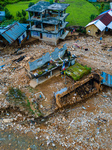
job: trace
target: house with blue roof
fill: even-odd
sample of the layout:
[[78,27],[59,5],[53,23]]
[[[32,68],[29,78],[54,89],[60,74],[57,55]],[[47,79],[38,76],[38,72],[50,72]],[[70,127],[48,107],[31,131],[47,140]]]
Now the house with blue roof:
[[14,44],[18,45],[22,43],[23,41],[27,36],[27,28],[28,24],[22,24],[18,22],[16,22],[12,24],[7,26],[8,27],[1,27],[0,30],[0,41],[2,44],[3,42],[5,46],[6,45],[11,44],[9,45]]
[[5,18],[5,11],[0,11],[0,22],[2,22]]
[[66,31],[65,28],[68,23],[65,20],[69,14],[65,12],[67,11],[66,10],[69,5],[70,4],[60,3],[55,3],[51,2],[39,1],[39,2],[35,4],[27,9],[25,10],[28,11],[29,17],[28,22],[29,20],[30,27],[31,37],[37,38],[37,39],[48,42],[48,43],[52,43],[56,45],[59,39],[65,39],[69,31]]

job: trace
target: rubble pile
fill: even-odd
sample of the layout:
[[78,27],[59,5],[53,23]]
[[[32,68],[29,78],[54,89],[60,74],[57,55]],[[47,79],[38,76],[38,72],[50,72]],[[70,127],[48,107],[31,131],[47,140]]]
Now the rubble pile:
[[[111,140],[112,130],[111,132],[112,120],[112,92],[111,88],[106,87],[104,90],[86,101],[82,103],[79,103],[71,107],[60,110],[53,115],[46,119],[44,118],[39,122],[34,119],[33,115],[32,116],[33,118],[29,118],[19,112],[7,112],[1,116],[0,123],[0,130],[5,131],[6,129],[13,128],[14,132],[19,131],[25,134],[31,132],[37,141],[38,142],[39,140],[43,141],[43,146],[45,142],[49,148],[50,143],[54,148],[59,144],[61,149],[65,148],[66,149],[111,149],[112,145]],[[30,103],[33,101],[36,93],[40,92],[40,89],[34,89],[30,87],[31,77],[29,73],[29,66],[28,62],[34,61],[39,58],[47,52],[51,53],[54,51],[54,47],[45,44],[40,43],[38,44],[27,45],[19,50],[15,49],[14,52],[8,51],[6,55],[1,51],[0,64],[0,109],[5,109],[10,105],[7,99],[7,95],[10,87],[17,88],[24,92]],[[112,53],[111,48],[112,38],[108,36],[102,38],[102,41],[98,38],[90,37],[80,37],[75,40],[65,41],[59,44],[58,48],[60,48],[66,43],[68,50],[73,54],[77,55],[77,62],[92,68],[92,71],[99,70],[100,72],[104,71],[107,73],[112,74]],[[54,89],[52,87],[48,89]]]

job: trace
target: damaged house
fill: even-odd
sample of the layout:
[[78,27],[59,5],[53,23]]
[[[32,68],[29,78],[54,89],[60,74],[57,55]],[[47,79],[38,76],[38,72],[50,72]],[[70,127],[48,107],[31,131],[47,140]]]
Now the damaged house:
[[69,5],[70,4],[58,3],[52,3],[52,4],[49,2],[39,1],[39,2],[25,10],[28,11],[29,17],[28,22],[29,20],[31,35],[31,37],[34,37],[40,40],[46,41],[48,42],[56,45],[59,39],[65,39],[69,31],[66,31],[65,28],[68,23],[68,22],[65,21],[66,17],[70,14],[66,13],[66,9]]
[[5,46],[10,44],[11,46],[11,44],[15,45],[19,45],[24,41],[27,36],[27,24],[22,24],[18,22],[16,22],[12,24],[5,27],[0,27],[0,45],[4,45]]
[[90,23],[86,25],[86,33],[89,35],[96,36],[100,34],[101,33],[106,31],[107,32],[112,30],[112,9],[109,10],[102,13],[91,22]]
[[61,49],[57,48],[55,48],[54,52],[51,53],[51,54],[48,52],[40,58],[32,62],[29,62],[30,72],[31,76],[36,79],[36,81],[38,84],[43,82],[54,75],[61,72],[59,71],[61,70],[65,70],[65,67],[70,67],[68,66],[73,65],[75,64],[75,60],[76,56],[74,55],[71,56],[70,52],[67,50],[66,43]]

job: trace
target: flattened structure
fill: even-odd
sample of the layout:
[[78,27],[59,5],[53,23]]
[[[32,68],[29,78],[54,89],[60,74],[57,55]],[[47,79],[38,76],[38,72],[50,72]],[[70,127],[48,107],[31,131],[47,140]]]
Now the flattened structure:
[[33,71],[41,67],[48,62],[53,59],[53,60],[57,60],[60,56],[61,59],[64,55],[66,50],[67,50],[66,43],[65,45],[64,43],[63,48],[60,49],[56,48],[55,47],[55,51],[50,54],[49,53],[48,51],[45,55],[38,59],[32,62],[29,62],[30,70],[31,71]]

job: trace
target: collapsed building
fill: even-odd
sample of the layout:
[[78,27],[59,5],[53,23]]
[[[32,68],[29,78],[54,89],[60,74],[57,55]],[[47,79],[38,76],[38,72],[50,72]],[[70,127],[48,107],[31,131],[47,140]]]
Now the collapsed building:
[[38,84],[46,80],[51,77],[55,74],[59,72],[61,71],[59,70],[65,70],[65,67],[72,65],[76,64],[75,63],[75,60],[76,56],[74,55],[71,56],[71,53],[67,50],[66,43],[61,49],[57,48],[55,48],[54,52],[51,53],[51,54],[48,52],[40,58],[32,62],[29,62],[30,69],[30,73],[33,78],[36,78],[36,80]]
[[57,45],[58,40],[61,39],[65,39],[69,31],[66,31],[65,28],[68,23],[68,22],[65,21],[66,17],[70,14],[66,13],[66,9],[69,5],[70,4],[58,3],[53,3],[41,1],[39,1],[39,2],[25,10],[28,11],[29,17],[28,21],[29,21],[30,26],[31,36],[32,37],[36,38],[40,40],[49,42],[53,44]]
[[[62,45],[64,46],[60,49],[59,48],[55,48],[54,52],[50,53],[46,53],[45,55],[38,59],[32,62],[29,62],[30,70],[30,74],[35,81],[36,79],[37,85],[34,87],[38,89],[38,93],[36,93],[36,98],[33,102],[34,106],[33,106],[36,113],[37,109],[38,109],[42,116],[47,116],[51,114],[58,109],[66,106],[67,105],[72,105],[76,103],[86,99],[92,95],[98,92],[101,88],[101,83],[111,86],[110,84],[111,82],[112,76],[109,75],[104,73],[103,73],[102,77],[99,73],[95,72],[91,72],[91,68],[84,66],[80,64],[75,60],[76,56],[75,55],[71,55],[67,49],[66,45]],[[52,87],[52,90],[50,90],[50,87]],[[105,79],[102,81],[103,77]]]

